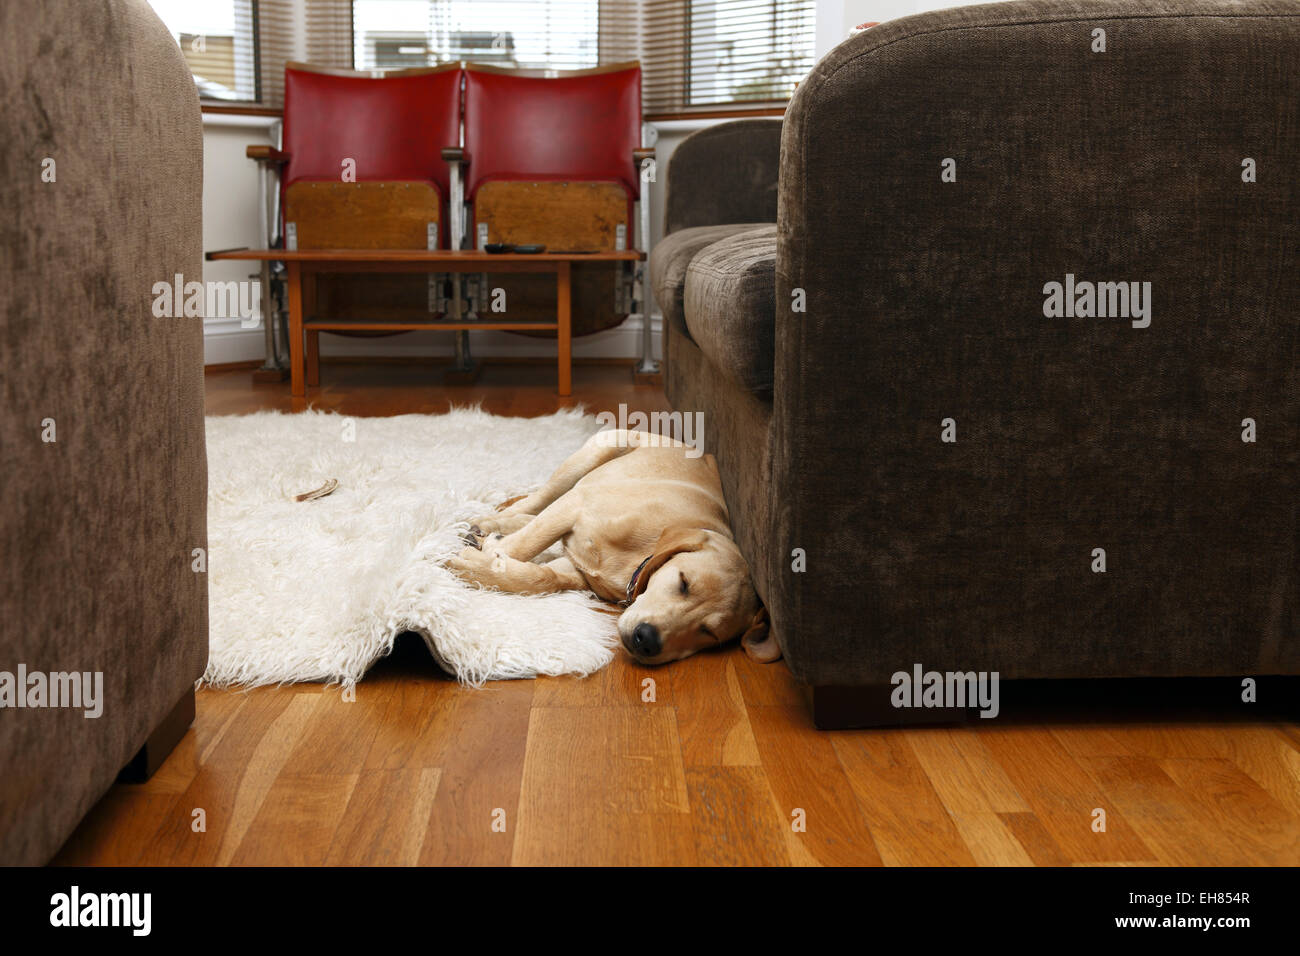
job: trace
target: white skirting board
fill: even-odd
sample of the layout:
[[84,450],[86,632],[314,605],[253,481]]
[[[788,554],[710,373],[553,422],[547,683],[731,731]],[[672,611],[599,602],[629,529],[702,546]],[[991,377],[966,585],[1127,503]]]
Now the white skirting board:
[[[454,354],[454,333],[421,331],[380,338],[360,338],[321,334],[321,356],[390,357],[450,356]],[[205,364],[212,365],[264,359],[265,334],[262,329],[242,329],[238,319],[222,319],[205,322]],[[573,339],[573,357],[578,358],[636,358],[640,356],[641,338],[641,316],[636,313],[615,328]],[[471,332],[471,352],[476,358],[511,357],[532,357],[554,359],[556,341],[500,332]],[[661,359],[661,314],[652,316],[652,344],[655,357]]]

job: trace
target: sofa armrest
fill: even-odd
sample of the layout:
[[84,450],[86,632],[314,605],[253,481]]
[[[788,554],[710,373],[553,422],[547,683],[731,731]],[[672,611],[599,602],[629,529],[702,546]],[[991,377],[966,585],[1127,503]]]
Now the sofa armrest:
[[675,149],[668,164],[665,234],[689,227],[727,224],[772,222],[776,220],[778,172],[782,123],[780,119],[749,119],[724,123],[701,130],[687,137]]
[[288,161],[290,155],[267,144],[253,144],[246,147],[246,157],[259,163],[277,167],[285,165]]

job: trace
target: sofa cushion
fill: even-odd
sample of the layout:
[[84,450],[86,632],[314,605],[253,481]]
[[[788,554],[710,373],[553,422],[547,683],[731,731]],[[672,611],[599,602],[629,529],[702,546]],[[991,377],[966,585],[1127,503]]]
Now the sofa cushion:
[[652,250],[649,261],[651,280],[656,300],[666,321],[674,331],[690,336],[683,319],[683,299],[687,268],[695,255],[718,240],[760,227],[760,223],[744,223],[695,227],[679,230],[664,237]]
[[770,396],[773,386],[775,319],[775,273],[777,226],[770,225],[754,228],[715,242],[695,255],[688,268],[684,293],[684,321],[691,337],[723,376],[740,386],[759,395]]

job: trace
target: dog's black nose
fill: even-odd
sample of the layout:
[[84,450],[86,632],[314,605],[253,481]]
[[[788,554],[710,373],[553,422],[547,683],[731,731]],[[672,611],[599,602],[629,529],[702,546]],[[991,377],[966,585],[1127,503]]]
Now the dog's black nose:
[[658,630],[654,625],[647,623],[639,623],[633,631],[631,641],[633,653],[643,657],[653,657],[659,654],[661,650],[661,638]]

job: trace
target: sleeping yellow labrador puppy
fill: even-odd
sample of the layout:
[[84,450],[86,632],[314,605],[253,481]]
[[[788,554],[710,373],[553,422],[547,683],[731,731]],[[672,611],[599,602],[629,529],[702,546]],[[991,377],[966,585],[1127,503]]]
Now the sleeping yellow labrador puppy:
[[[535,492],[502,507],[472,524],[467,546],[447,566],[465,580],[521,594],[586,589],[626,608],[617,622],[622,645],[641,663],[664,664],[739,637],[751,657],[768,662],[781,656],[775,640],[769,636],[768,617],[752,585],[749,569],[733,538],[714,456],[689,457],[684,443],[638,431],[608,430],[595,434]],[[559,540],[565,555],[542,565],[532,561]]]

